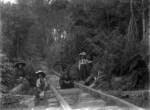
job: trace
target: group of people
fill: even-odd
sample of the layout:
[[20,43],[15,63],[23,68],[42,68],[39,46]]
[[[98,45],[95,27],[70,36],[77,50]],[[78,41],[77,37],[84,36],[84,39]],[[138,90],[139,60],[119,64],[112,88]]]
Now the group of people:
[[[86,54],[87,53],[83,52],[79,54],[80,60],[79,58],[78,67],[79,77],[77,78],[81,81],[85,81],[89,76],[88,67],[87,69],[87,64],[92,63],[92,61],[87,60],[86,55]],[[62,75],[61,76],[59,81],[61,88],[62,89],[73,88],[74,86],[73,80],[71,76],[69,74],[69,69],[65,70],[66,69],[62,69],[63,71]]]
[[[46,73],[41,70],[40,70],[36,72],[35,71],[36,81],[35,83],[36,87],[36,94],[35,94],[37,99],[44,99],[45,95],[45,93],[48,83],[47,85],[46,77]],[[18,79],[19,83],[23,82],[24,81],[28,82],[29,85],[28,79],[30,79],[26,76],[24,68],[26,65],[26,63],[22,62],[20,62],[15,64],[16,70],[16,79]],[[23,86],[26,87],[26,85]]]
[[[37,76],[35,84],[36,85],[37,91],[36,97],[38,98],[42,97],[43,100],[45,92],[45,91],[47,87],[48,83],[47,85],[46,77],[46,73],[41,70],[40,70],[36,72],[35,73],[36,78]],[[80,58],[78,65],[79,75],[80,73],[79,80],[81,80],[85,81],[89,76],[87,66],[88,63],[92,63],[92,61],[87,60],[86,55],[86,54],[87,53],[83,52],[79,54]],[[67,68],[68,69],[63,69],[63,71],[60,78],[59,82],[61,89],[73,88],[74,86],[73,80],[71,76],[69,74],[69,69]],[[26,79],[27,81],[28,79],[28,78],[25,73],[24,66],[25,68],[26,64],[27,63],[21,62],[18,63],[14,65],[17,67],[17,73],[16,71],[17,75],[16,75],[17,77],[16,78],[20,80]]]

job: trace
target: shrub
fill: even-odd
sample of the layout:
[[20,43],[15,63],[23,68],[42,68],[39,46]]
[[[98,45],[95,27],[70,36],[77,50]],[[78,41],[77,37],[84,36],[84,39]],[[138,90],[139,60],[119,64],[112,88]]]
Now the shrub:
[[17,83],[17,81],[15,77],[15,71],[13,67],[13,64],[10,62],[8,60],[6,56],[5,55],[2,59],[2,60],[0,64],[0,69],[1,73],[0,71],[1,79],[1,83],[3,87],[7,87],[9,89],[13,88]]

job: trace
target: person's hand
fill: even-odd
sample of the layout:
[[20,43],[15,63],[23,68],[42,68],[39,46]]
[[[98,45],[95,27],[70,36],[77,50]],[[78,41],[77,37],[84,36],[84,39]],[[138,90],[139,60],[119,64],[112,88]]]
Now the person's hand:
[[68,83],[68,81],[65,82]]

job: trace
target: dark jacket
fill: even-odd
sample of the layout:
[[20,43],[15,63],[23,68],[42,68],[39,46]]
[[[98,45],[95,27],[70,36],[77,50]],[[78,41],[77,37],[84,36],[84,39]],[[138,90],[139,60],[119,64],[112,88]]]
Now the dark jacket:
[[25,77],[25,70],[24,69],[20,69],[16,68],[15,72],[16,74],[16,78],[23,77]]
[[74,87],[73,81],[70,75],[64,76],[66,75],[62,75],[60,78],[59,82],[61,87],[61,89],[72,88]]

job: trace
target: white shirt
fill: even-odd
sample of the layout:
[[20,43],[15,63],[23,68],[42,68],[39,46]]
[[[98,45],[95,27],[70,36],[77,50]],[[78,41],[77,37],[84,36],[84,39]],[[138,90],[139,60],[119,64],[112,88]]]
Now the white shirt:
[[79,60],[79,62],[78,67],[80,71],[80,67],[83,63],[84,64],[90,63],[93,62],[86,59],[83,59]]
[[[38,78],[36,84],[37,87],[40,87],[41,84],[40,79],[41,78]],[[45,86],[47,86],[47,83],[45,78],[44,77]]]

